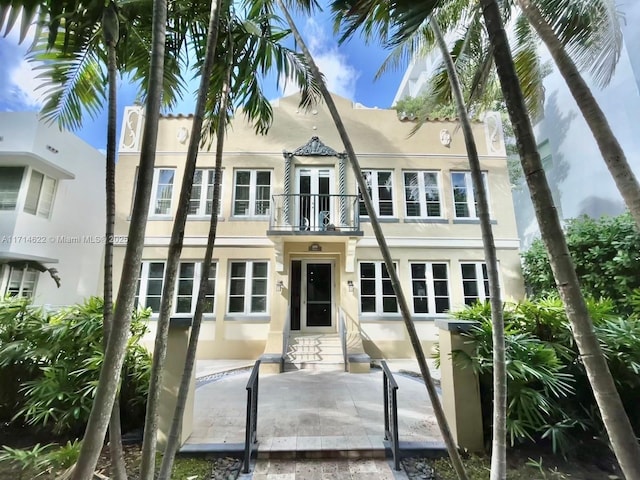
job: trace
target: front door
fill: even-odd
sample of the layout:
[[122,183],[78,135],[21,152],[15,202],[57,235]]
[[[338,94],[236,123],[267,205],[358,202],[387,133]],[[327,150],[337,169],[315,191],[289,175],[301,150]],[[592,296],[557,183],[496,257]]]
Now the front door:
[[309,330],[321,332],[326,332],[335,331],[335,326],[333,319],[334,315],[333,298],[333,265],[331,261],[311,260],[309,261],[303,261],[301,278],[302,290],[301,294],[302,306],[301,311],[302,325],[305,330]]
[[300,230],[317,231],[321,231],[326,229],[327,225],[332,223],[333,208],[332,204],[333,182],[333,169],[328,167],[302,167],[297,170],[297,219]]

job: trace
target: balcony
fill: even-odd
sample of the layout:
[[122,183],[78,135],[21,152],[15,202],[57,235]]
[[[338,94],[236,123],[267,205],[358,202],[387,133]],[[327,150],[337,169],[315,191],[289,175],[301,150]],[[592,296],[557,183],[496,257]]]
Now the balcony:
[[270,221],[267,235],[274,236],[286,235],[317,236],[328,236],[332,235],[345,236],[361,236],[358,207],[358,197],[354,195],[307,194],[282,194],[272,196]]

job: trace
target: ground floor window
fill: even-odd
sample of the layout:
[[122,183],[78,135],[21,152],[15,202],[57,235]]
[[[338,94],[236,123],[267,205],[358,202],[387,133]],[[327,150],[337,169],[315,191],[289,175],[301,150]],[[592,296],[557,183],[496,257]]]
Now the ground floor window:
[[[178,315],[193,315],[203,270],[201,262],[180,262],[178,269],[172,313]],[[141,266],[137,287],[136,306],[143,308],[150,308],[154,314],[159,313],[165,274],[165,261],[144,261]],[[215,289],[217,265],[213,263],[210,270],[204,313],[213,313],[215,304]]]
[[448,267],[446,263],[438,263],[412,262],[411,267],[412,285],[413,305],[414,313],[419,314],[445,313],[450,309],[450,305],[448,281]]
[[388,271],[384,262],[378,261],[376,262],[362,262],[359,264],[360,270],[360,308],[362,314],[371,313],[379,314],[390,313],[398,313],[398,307],[397,300],[391,282]]
[[230,264],[230,270],[228,308],[228,313],[233,314],[262,314],[267,313],[268,262],[264,261],[232,261]]
[[484,302],[490,299],[488,275],[487,271],[486,264],[482,262],[475,262],[471,263],[461,263],[461,270],[463,282],[464,301],[466,305],[471,305],[479,301]]
[[24,267],[10,267],[9,276],[5,294],[11,296],[31,297],[34,295],[37,282],[40,272],[25,265]]

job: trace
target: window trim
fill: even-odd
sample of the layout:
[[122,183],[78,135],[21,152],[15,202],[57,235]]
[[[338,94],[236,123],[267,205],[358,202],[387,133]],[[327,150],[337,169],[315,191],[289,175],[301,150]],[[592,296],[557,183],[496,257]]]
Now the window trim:
[[[23,166],[0,166],[0,173],[4,169],[10,169],[21,170],[20,179],[17,185],[17,190],[15,190],[15,197],[12,202],[13,204],[12,208],[6,208],[2,207],[5,201],[0,202],[0,212],[15,212],[18,208],[23,187],[24,184],[29,182],[25,182],[26,175],[24,174],[28,172],[28,169]],[[14,193],[13,189],[10,191],[8,190],[4,193]],[[8,178],[4,173],[3,176],[4,178]]]
[[[450,314],[446,312],[437,312],[434,280],[433,273],[433,265],[444,265],[446,269],[447,279],[446,277],[447,291],[447,297],[449,305],[448,311],[452,311],[452,301],[451,278],[449,262],[436,260],[432,261],[416,260],[409,260],[411,283],[412,314],[422,317],[446,317]],[[426,283],[426,292],[428,312],[416,312],[414,301],[416,297],[413,288],[413,283],[416,279],[413,278],[412,266],[416,264],[425,265],[426,278],[416,280],[424,280]],[[442,282],[442,279],[437,280]]]
[[[9,266],[9,271],[8,271],[6,287],[4,293],[6,295],[10,295],[13,297],[20,297],[31,298],[35,297],[35,293],[37,288],[39,277],[39,271],[28,266],[30,265],[24,265],[21,269],[13,266]],[[10,288],[12,279],[12,274],[15,272],[21,272],[20,283],[17,292],[13,293],[10,292]],[[34,275],[30,294],[26,295],[24,290],[26,281],[27,274],[31,274],[32,272]]]
[[[244,317],[250,317],[252,318],[270,316],[270,311],[269,285],[270,283],[270,261],[266,259],[231,259],[228,261],[226,303],[226,316],[231,318]],[[256,263],[262,263],[266,264],[267,270],[265,280],[266,278],[265,303],[265,310],[258,312],[251,312],[251,301],[253,296],[253,265]],[[232,265],[235,263],[243,263],[246,265],[244,278],[245,282],[243,295],[244,299],[243,312],[230,312],[231,286],[232,279],[240,277],[232,277]]]
[[[215,168],[197,168],[196,171],[201,170],[203,173],[202,179],[199,185],[201,189],[200,197],[198,200],[198,207],[196,213],[189,213],[188,216],[191,219],[202,217],[203,218],[209,219],[211,215],[206,213],[207,197],[208,189],[209,185],[208,181],[209,173],[213,176],[212,181],[213,179],[212,187],[215,188]],[[224,171],[221,170],[220,188],[218,217],[219,221],[222,216],[223,204],[222,200],[223,198],[223,189]],[[190,198],[190,203],[194,201],[193,197]],[[192,181],[192,191],[195,184]],[[204,180],[206,175],[206,181]]]
[[[394,177],[395,173],[395,169],[363,169],[362,172],[365,183],[367,183],[366,174],[370,173],[372,178],[375,178],[375,182],[372,182],[371,187],[371,199],[375,209],[377,216],[383,219],[394,219],[398,217],[396,207],[396,191]],[[378,173],[389,173],[391,182],[391,199],[392,215],[382,215],[380,212],[380,205],[378,177]],[[358,185],[356,181],[356,191],[358,195],[358,212],[361,217],[368,219],[369,217],[366,210],[362,214],[360,207],[363,202],[360,198],[361,193]]]
[[[474,219],[475,220],[479,218],[476,206],[476,197],[470,170],[461,170],[459,171],[451,171],[450,174],[452,199],[453,215],[454,220]],[[465,202],[469,212],[469,216],[458,216],[456,209],[456,203],[462,203],[460,202],[456,202],[455,197],[455,188],[453,180],[453,174],[463,174],[465,181],[465,188],[467,193]],[[487,195],[487,201],[489,208],[489,214],[491,218],[491,204],[488,180],[488,175],[486,171],[482,171],[482,175]],[[468,195],[470,191],[472,195]],[[473,196],[473,200],[469,199]]]
[[[193,260],[185,259],[180,261],[177,272],[175,285],[173,291],[171,317],[191,318],[194,314],[203,268],[203,262],[198,260]],[[177,313],[177,307],[178,289],[180,278],[180,269],[181,265],[187,263],[194,263],[194,273],[192,291],[192,303],[190,312]],[[149,277],[149,267],[151,263],[163,263],[163,270],[161,288],[161,293],[164,289],[164,285],[166,273],[166,260],[149,259],[141,261],[141,268],[135,296],[137,304],[136,308],[147,308],[147,293]],[[203,312],[203,317],[207,318],[214,317],[217,305],[218,271],[218,262],[214,260],[210,265],[215,268],[215,277],[210,278],[214,283],[213,300],[212,311],[207,311]],[[152,312],[151,319],[157,319],[159,312]]]
[[[460,261],[460,272],[462,284],[462,295],[463,305],[472,305],[467,303],[467,296],[464,291],[464,283],[467,282],[474,281],[479,295],[475,299],[473,303],[478,302],[476,301],[486,302],[490,300],[490,290],[488,296],[486,292],[484,283],[487,282],[487,291],[489,287],[488,270],[486,265],[486,261]],[[474,265],[476,275],[475,279],[464,279],[463,265]],[[487,273],[487,278],[484,277],[482,266],[484,266]]]
[[[25,213],[47,219],[50,219],[52,213],[57,190],[58,180],[52,177],[32,168],[30,172],[24,203],[23,210]],[[29,196],[32,183],[36,174],[41,176],[42,178],[37,190],[33,209],[28,206]],[[45,213],[43,204],[44,202],[44,196],[43,194],[47,185],[52,186],[50,192],[50,196],[51,200]]]
[[[382,285],[383,287],[382,266],[386,263],[382,260],[360,260],[358,263],[358,305],[359,315],[366,318],[385,317],[397,318],[401,316],[400,308],[396,300],[397,312],[384,312],[383,301],[384,297]],[[362,273],[361,266],[366,263],[372,263],[374,267],[375,295],[375,311],[371,312],[362,312]],[[398,273],[398,261],[393,261],[393,265]]]
[[[149,217],[155,219],[161,218],[165,219],[170,218],[173,214],[174,199],[177,174],[177,168],[165,166],[156,166],[154,169],[151,198],[149,206]],[[173,171],[171,194],[169,201],[169,213],[156,213],[156,205],[158,201],[158,189],[160,177],[160,172],[164,170]],[[134,202],[135,200],[135,192],[134,194]]]
[[[442,178],[442,172],[438,170],[424,170],[408,169],[402,171],[403,185],[403,196],[404,216],[405,220],[413,221],[422,220],[433,221],[446,219],[444,212]],[[414,173],[418,174],[419,203],[422,215],[417,216],[410,216],[407,212],[407,187],[405,174]],[[437,216],[429,216],[426,199],[426,187],[424,179],[424,173],[434,173],[436,176],[438,195],[438,199],[440,214]]]
[[[257,176],[259,172],[269,172],[269,204],[271,202],[273,175],[273,169],[249,168],[235,168],[233,175],[233,198],[232,200],[230,216],[234,218],[245,219],[255,218],[264,219],[268,219],[270,215],[270,212],[263,214],[257,214],[256,211]],[[237,199],[237,176],[239,172],[250,172],[249,187],[249,197],[248,202],[249,212],[244,214],[235,214],[235,207]]]

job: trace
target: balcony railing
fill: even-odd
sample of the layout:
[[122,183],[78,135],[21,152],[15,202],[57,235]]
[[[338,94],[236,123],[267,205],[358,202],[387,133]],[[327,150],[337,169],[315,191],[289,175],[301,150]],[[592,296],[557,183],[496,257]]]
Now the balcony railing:
[[331,232],[358,232],[360,228],[358,206],[358,197],[353,195],[306,194],[282,194],[272,196],[270,231],[312,233],[321,232],[331,234]]

